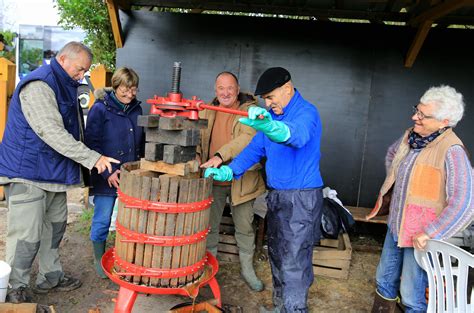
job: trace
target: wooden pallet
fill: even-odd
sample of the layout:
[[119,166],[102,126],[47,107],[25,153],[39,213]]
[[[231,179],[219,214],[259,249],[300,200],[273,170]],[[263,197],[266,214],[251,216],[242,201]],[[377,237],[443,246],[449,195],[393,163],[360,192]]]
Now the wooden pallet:
[[352,255],[352,249],[348,234],[344,233],[345,234],[340,234],[338,239],[322,239],[319,246],[314,247],[313,252],[313,268],[315,275],[323,276],[327,277],[347,279],[349,271]]
[[228,216],[222,216],[221,223],[219,229],[218,257],[219,261],[230,262],[239,262],[239,250],[237,246],[237,243],[234,236],[235,231],[233,222],[232,217]]

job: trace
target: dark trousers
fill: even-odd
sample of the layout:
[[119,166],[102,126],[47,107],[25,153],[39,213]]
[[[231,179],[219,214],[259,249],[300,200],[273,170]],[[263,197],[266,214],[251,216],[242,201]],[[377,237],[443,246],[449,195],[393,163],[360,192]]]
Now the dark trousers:
[[267,215],[267,233],[269,254],[272,273],[274,291],[273,295],[274,305],[280,308],[282,312],[308,312],[307,303],[308,291],[314,279],[312,263],[313,243],[315,239],[315,228],[320,229],[321,222],[322,192],[321,188],[294,190],[272,190],[267,197],[268,210]]

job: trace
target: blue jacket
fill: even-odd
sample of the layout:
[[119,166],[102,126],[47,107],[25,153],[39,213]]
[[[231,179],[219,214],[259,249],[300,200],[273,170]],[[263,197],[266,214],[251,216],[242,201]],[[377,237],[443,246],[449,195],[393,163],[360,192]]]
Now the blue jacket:
[[[112,173],[119,168],[124,163],[139,160],[143,154],[144,148],[144,135],[142,127],[137,126],[137,117],[142,114],[142,109],[139,101],[135,100],[132,101],[125,112],[121,108],[110,95],[111,91],[107,90],[101,94],[101,90],[96,91],[97,99],[88,114],[85,135],[85,143],[89,148],[98,152],[103,155],[120,160],[121,164],[112,164],[113,169]],[[107,180],[111,174],[106,170],[102,174],[98,174],[95,168],[91,172],[91,194],[98,195],[116,195],[116,188],[109,186]]]
[[54,92],[58,106],[65,128],[76,140],[80,140],[80,128],[79,115],[82,119],[82,111],[78,104],[77,97],[77,88],[79,84],[68,75],[54,57],[49,65],[42,66],[25,77],[18,85],[11,100],[8,113],[8,119],[3,139],[0,145],[0,176],[11,178],[21,178],[33,181],[70,185],[80,183],[80,174],[81,168],[79,164],[57,152],[45,143],[32,129],[28,123],[21,109],[20,92],[24,86],[30,82],[38,80],[45,82]]
[[321,122],[317,108],[302,97],[295,88],[295,94],[285,108],[283,115],[276,115],[270,111],[273,120],[281,121],[289,127],[291,136],[285,143],[275,143],[262,133],[258,132],[249,144],[229,165],[233,171],[235,179],[239,177],[249,168],[263,157],[267,157],[266,166],[267,184],[270,188],[281,190],[315,188],[321,187],[323,183],[319,167],[320,155],[320,142],[322,131]]

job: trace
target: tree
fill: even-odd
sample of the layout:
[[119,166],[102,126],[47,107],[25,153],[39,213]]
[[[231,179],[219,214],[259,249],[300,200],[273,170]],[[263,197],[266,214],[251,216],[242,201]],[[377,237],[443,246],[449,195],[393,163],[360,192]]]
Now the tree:
[[0,57],[3,57],[13,62],[15,62],[15,50],[13,42],[16,35],[16,34],[12,32],[7,30],[3,31],[0,30]]
[[115,68],[116,54],[114,39],[106,5],[103,0],[57,0],[57,6],[60,16],[59,24],[66,29],[70,29],[79,27],[85,31],[86,35],[85,42],[91,49],[94,55],[93,62],[103,64],[108,68],[112,70]]

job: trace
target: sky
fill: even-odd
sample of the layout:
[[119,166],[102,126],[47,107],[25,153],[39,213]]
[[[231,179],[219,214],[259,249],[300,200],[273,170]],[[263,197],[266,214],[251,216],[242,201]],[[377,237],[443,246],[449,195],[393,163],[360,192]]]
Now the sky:
[[41,25],[56,26],[58,22],[58,16],[57,9],[54,8],[55,2],[54,0],[0,0],[0,28],[16,31],[18,30],[18,24]]

